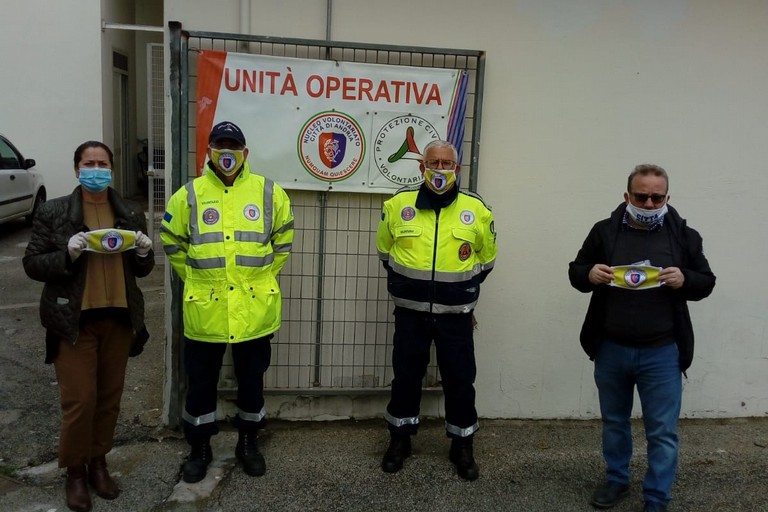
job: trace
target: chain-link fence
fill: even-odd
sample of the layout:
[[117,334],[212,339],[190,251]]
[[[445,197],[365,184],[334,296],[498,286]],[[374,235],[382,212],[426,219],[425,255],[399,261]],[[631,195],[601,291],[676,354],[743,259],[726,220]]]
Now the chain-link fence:
[[[283,295],[283,324],[273,340],[272,364],[266,376],[267,393],[327,394],[371,393],[388,390],[391,379],[392,304],[387,293],[385,274],[376,255],[375,235],[384,195],[340,192],[314,192],[288,189],[295,216],[295,236],[292,254],[279,279]],[[174,141],[182,148],[176,157],[183,171],[174,176],[174,189],[195,176],[197,52],[204,49],[301,58],[467,70],[470,76],[465,123],[467,137],[463,144],[463,187],[476,188],[481,95],[484,57],[479,51],[386,46],[213,33],[183,32],[173,30],[172,54],[178,49],[178,61],[171,65],[172,80],[177,72],[179,89],[172,96],[178,128],[173,129]],[[220,391],[225,393],[237,386],[231,366],[225,366],[220,379]],[[425,379],[425,388],[439,386],[439,375],[433,358]]]

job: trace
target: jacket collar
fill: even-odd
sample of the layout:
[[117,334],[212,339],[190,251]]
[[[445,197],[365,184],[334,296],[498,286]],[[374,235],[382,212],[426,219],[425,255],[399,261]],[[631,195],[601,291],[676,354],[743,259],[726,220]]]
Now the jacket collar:
[[458,195],[459,188],[457,183],[453,188],[444,194],[437,194],[432,191],[424,184],[422,184],[418,192],[415,204],[416,208],[421,209],[432,209],[437,211],[448,206],[454,202]]

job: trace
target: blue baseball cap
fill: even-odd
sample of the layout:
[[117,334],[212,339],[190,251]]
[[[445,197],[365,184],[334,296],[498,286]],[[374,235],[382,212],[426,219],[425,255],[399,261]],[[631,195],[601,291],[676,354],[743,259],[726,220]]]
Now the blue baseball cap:
[[235,141],[241,145],[246,147],[246,139],[241,129],[233,123],[228,121],[224,121],[215,125],[212,129],[209,136],[209,144],[215,142],[226,139]]

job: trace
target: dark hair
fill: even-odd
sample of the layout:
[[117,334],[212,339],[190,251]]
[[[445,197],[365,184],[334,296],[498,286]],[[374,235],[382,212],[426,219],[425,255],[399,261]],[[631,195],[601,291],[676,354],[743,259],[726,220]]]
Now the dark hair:
[[636,166],[630,174],[627,183],[627,192],[632,193],[632,183],[635,176],[639,175],[644,176],[651,175],[663,177],[666,182],[667,192],[669,188],[669,179],[666,170],[657,165],[651,164],[642,164]]
[[78,146],[74,153],[74,167],[76,171],[78,169],[78,165],[82,157],[84,151],[89,148],[100,148],[104,149],[107,153],[109,158],[110,166],[114,166],[113,157],[113,153],[109,147],[105,144],[101,142],[97,141],[86,141]]

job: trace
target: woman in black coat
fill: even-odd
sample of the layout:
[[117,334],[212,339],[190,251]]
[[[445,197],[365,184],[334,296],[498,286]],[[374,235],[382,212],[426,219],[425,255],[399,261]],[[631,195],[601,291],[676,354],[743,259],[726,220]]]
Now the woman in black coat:
[[29,277],[45,283],[40,304],[41,321],[46,330],[46,363],[54,363],[61,396],[62,420],[59,447],[59,466],[67,468],[66,492],[68,508],[77,511],[89,511],[92,506],[88,483],[93,487],[97,495],[105,499],[115,499],[121,491],[107,471],[105,455],[111,450],[121,399],[128,356],[140,354],[148,337],[144,321],[144,300],[135,278],[147,276],[154,266],[152,242],[146,235],[146,221],[143,210],[136,204],[125,200],[111,187],[113,159],[112,151],[102,142],[88,141],[77,147],[74,156],[74,171],[81,184],[69,195],[42,204],[35,215],[32,234],[23,259],[24,269]]

